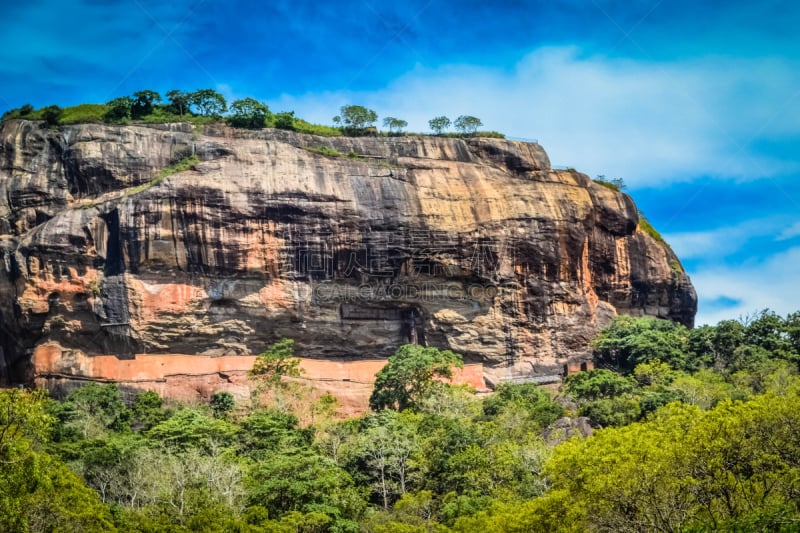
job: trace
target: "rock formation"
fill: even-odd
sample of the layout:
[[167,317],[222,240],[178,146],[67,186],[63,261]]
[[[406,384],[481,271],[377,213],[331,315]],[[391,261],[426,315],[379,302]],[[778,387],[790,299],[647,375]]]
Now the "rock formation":
[[[188,124],[115,126],[90,124],[48,129],[36,122],[12,120],[0,126],[0,380],[27,381],[44,374],[93,377],[85,359],[101,355],[125,360],[139,354],[233,356],[257,354],[282,337],[294,338],[299,356],[321,359],[371,359],[389,356],[400,343],[415,342],[453,349],[500,378],[557,373],[564,362],[589,358],[588,341],[617,313],[657,316],[692,325],[696,307],[695,292],[672,250],[639,229],[637,209],[630,197],[596,184],[580,172],[553,169],[539,144],[482,138],[457,139],[433,137],[326,138],[279,130],[248,131],[219,126],[194,127]],[[189,169],[164,177],[164,169],[193,155],[200,160]],[[36,369],[36,352],[58,350],[57,364]]]

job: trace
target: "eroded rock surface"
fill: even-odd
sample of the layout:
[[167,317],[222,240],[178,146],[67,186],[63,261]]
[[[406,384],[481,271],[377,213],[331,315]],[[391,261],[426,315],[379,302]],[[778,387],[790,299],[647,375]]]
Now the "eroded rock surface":
[[[402,343],[413,342],[453,349],[499,376],[553,373],[566,361],[588,357],[588,341],[617,313],[658,316],[691,325],[697,308],[694,290],[672,251],[638,229],[638,212],[630,197],[595,184],[585,174],[552,169],[541,145],[493,139],[455,139],[431,137],[325,138],[277,130],[250,132],[215,125],[197,129],[187,124],[148,126],[76,125],[50,131],[33,122],[13,120],[0,129],[0,374],[3,380],[31,380],[37,372],[31,362],[34,349],[46,343],[87,355],[183,354],[213,356],[253,355],[283,337],[294,338],[299,356],[314,358],[371,358],[388,356]],[[154,181],[161,170],[193,154],[201,161],[191,169]],[[341,156],[318,154],[321,147],[336,150]]]

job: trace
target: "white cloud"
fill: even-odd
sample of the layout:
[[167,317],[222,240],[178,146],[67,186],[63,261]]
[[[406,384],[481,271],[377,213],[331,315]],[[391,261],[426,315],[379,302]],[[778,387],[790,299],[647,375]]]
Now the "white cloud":
[[794,91],[800,84],[800,68],[781,60],[743,60],[717,57],[684,62],[660,63],[582,56],[579,49],[571,48],[543,48],[523,58],[511,71],[469,66],[449,66],[434,70],[418,67],[380,91],[359,93],[346,91],[308,94],[297,97],[285,95],[270,105],[274,110],[293,109],[298,115],[327,124],[341,105],[357,102],[375,109],[381,114],[406,118],[410,130],[427,131],[427,119],[444,113],[452,118],[464,113],[479,116],[487,127],[514,136],[539,139],[555,164],[569,165],[591,174],[621,177],[631,185],[662,184],[706,175],[725,178],[750,179],[777,175],[800,170],[800,163],[756,151],[751,142],[800,136],[800,99]]
[[[787,233],[793,228],[787,228],[785,223],[786,217],[782,215],[777,215],[771,218],[763,219],[745,220],[735,225],[694,232],[667,233],[663,236],[679,257],[684,260],[695,259],[720,260],[744,249],[755,239],[770,241],[788,240]],[[800,222],[794,226],[795,234],[800,234]]]
[[793,225],[784,229],[776,239],[780,241],[787,240],[800,236],[800,221],[796,221]]
[[[759,310],[768,308],[782,315],[796,311],[800,308],[800,283],[798,283],[798,266],[800,262],[800,247],[795,247],[762,260],[739,265],[715,266],[703,267],[692,275],[692,280],[698,292],[700,304],[696,321],[697,325],[706,324],[715,324],[720,320],[745,316]],[[733,306],[722,309],[704,308],[703,301],[711,302],[722,298],[729,298],[738,302]]]
[[[511,70],[456,65],[434,69],[419,67],[381,90],[359,93],[345,91],[286,96],[270,103],[273,110],[295,110],[300,117],[328,124],[341,105],[356,103],[369,106],[382,114],[407,119],[411,131],[428,131],[427,122],[432,116],[470,114],[481,117],[486,127],[517,137],[538,138],[556,165],[568,165],[592,175],[623,178],[633,189],[704,178],[728,180],[784,179],[800,170],[796,151],[785,149],[800,139],[800,65],[779,59],[741,59],[714,57],[688,61],[658,63],[582,55],[576,48],[543,48],[525,57]],[[698,231],[664,235],[682,259],[686,260],[700,300],[697,324],[712,323],[769,308],[784,314],[800,308],[799,249],[791,247],[800,231],[794,212],[783,210],[763,218],[742,221],[726,227],[697,227]],[[727,220],[737,220],[733,212]]]
[[800,261],[800,247],[792,247],[787,240],[792,236],[800,235],[800,222],[790,227],[786,222],[787,216],[777,215],[771,218],[745,220],[738,224],[705,231],[676,233],[664,236],[685,263],[698,294],[699,303],[696,324],[714,324],[723,319],[734,319],[768,308],[783,314],[800,309],[800,279],[798,265]]

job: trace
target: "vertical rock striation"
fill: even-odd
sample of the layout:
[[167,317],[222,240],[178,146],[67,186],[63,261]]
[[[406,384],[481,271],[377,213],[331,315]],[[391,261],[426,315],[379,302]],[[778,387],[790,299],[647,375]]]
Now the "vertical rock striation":
[[[504,376],[553,373],[563,362],[589,357],[588,341],[617,313],[656,316],[692,325],[696,307],[695,293],[674,252],[639,229],[637,208],[627,195],[599,186],[581,172],[553,170],[540,145],[495,139],[456,139],[432,137],[325,138],[277,130],[243,131],[215,125],[197,129],[188,124],[115,126],[86,124],[48,130],[33,122],[12,120],[0,128],[0,374],[3,380],[30,380],[37,371],[31,356],[44,343],[88,355],[178,354],[216,356],[253,355],[283,337],[295,338],[298,355],[315,358],[372,358],[390,355],[400,343],[413,342],[450,348]],[[159,171],[191,155],[200,159],[191,169],[159,179]]]

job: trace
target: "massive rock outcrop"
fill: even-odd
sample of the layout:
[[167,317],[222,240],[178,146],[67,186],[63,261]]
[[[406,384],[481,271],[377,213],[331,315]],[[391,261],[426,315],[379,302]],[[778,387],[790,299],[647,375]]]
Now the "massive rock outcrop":
[[[672,250],[639,229],[638,211],[629,196],[595,184],[578,171],[553,170],[540,145],[486,138],[458,139],[432,137],[324,138],[278,130],[246,131],[219,126],[194,127],[188,124],[115,126],[88,124],[47,130],[40,123],[12,120],[0,129],[0,330],[0,377],[4,380],[31,380],[36,373],[91,374],[90,366],[76,362],[102,354],[131,359],[136,354],[227,356],[256,354],[283,336],[295,339],[298,355],[314,358],[379,358],[391,354],[400,343],[415,342],[453,349],[502,377],[554,373],[564,362],[587,358],[589,339],[617,313],[658,316],[691,325],[697,305],[694,291]],[[164,177],[162,170],[192,155],[200,160],[189,169]],[[36,370],[36,353],[46,348],[63,356]]]

